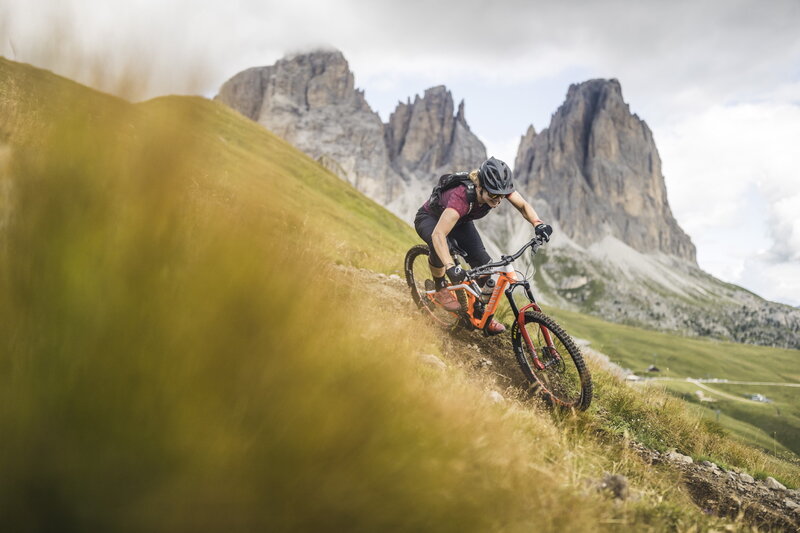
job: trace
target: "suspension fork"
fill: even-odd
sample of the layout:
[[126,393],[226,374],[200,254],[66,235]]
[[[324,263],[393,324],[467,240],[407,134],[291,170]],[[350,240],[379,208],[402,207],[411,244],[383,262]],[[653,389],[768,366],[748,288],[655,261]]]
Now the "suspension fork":
[[[542,312],[541,308],[537,304],[533,295],[528,281],[513,282],[505,292],[507,298],[516,318],[518,328],[525,341],[532,356],[534,364],[541,370],[545,370],[545,366],[541,361],[525,326],[525,310],[532,309],[540,313]],[[513,298],[513,292],[518,286],[522,286],[530,303],[527,304],[520,309],[517,306]],[[539,326],[547,347],[551,349],[553,354],[557,354],[554,347],[550,331],[542,325]]]

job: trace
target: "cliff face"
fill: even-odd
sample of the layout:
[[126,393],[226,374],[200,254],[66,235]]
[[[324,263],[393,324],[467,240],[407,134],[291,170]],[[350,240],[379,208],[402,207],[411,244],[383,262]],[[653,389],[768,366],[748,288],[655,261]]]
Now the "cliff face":
[[516,159],[516,178],[521,189],[534,200],[544,201],[564,232],[577,243],[587,246],[610,235],[643,253],[661,252],[696,264],[695,248],[690,239],[677,224],[669,207],[660,159],[649,126],[630,111],[624,100],[617,80],[591,80],[581,84],[570,86],[566,100],[554,115],[549,127],[536,136],[531,128],[522,140]]
[[466,124],[463,101],[455,115],[452,94],[443,86],[435,87],[405,104],[400,103],[387,124],[383,124],[378,114],[369,107],[362,92],[354,88],[354,77],[343,55],[337,51],[320,51],[283,59],[271,66],[248,69],[236,75],[224,84],[216,98],[246,116],[260,123],[316,159],[370,197],[406,218],[423,202],[439,174],[451,171],[475,169],[486,156],[485,148]]
[[464,101],[459,104],[458,113],[454,115],[454,104],[451,93],[443,86],[438,86],[425,91],[423,97],[416,96],[414,102],[400,103],[390,117],[385,127],[385,139],[393,166],[401,174],[429,181],[433,176],[447,172],[469,170],[477,167],[486,156],[485,148],[481,142],[470,130],[464,116]]
[[364,98],[363,92],[355,89],[354,78],[343,55],[337,51],[319,51],[286,58],[271,66],[252,68],[237,74],[223,85],[216,99],[263,125],[322,163],[366,194],[381,203],[387,204],[402,194],[404,187],[402,178],[392,169],[384,139],[384,126],[378,114],[371,110]]

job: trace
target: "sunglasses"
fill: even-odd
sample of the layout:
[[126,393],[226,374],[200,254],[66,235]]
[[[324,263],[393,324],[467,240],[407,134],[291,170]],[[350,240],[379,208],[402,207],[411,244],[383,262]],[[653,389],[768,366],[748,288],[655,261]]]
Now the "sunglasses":
[[489,193],[486,189],[483,189],[485,194],[491,199],[494,200],[500,199],[504,196],[500,194],[493,194]]

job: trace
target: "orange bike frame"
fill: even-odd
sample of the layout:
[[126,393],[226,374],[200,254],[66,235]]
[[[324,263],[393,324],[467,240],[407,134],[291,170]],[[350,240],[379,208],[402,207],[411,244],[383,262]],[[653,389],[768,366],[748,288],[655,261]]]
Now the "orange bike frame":
[[[473,315],[474,303],[481,293],[476,281],[472,280],[465,283],[449,286],[448,291],[463,289],[467,296],[468,302],[468,319],[476,329],[484,329],[489,320],[493,317],[499,304],[501,296],[511,284],[517,281],[514,269],[510,265],[503,270],[497,270],[488,276],[498,275],[495,287],[485,307],[481,318],[477,318]],[[525,311],[531,309],[541,313],[541,309],[535,301],[531,301],[517,312],[515,319],[518,323],[520,332],[532,355],[534,364],[541,369],[545,368],[540,360],[536,349],[525,326]],[[544,327],[540,327],[546,346],[554,348],[550,331]],[[516,304],[511,306],[516,312]],[[507,298],[512,298],[510,293]]]
[[[534,363],[540,370],[544,370],[545,366],[540,360],[536,349],[525,326],[525,311],[530,308],[541,313],[541,308],[535,302],[531,302],[520,310],[516,318],[519,328],[519,330],[529,349]],[[547,347],[555,349],[550,332],[546,327],[539,325],[540,329]]]
[[481,290],[477,282],[473,280],[466,283],[449,287],[450,290],[465,289],[469,312],[469,320],[476,329],[483,329],[492,317],[500,304],[500,298],[508,286],[517,280],[514,269],[509,267],[507,270],[499,270],[492,274],[498,276],[495,282],[495,286],[483,312],[482,318],[475,318],[471,311],[475,308],[475,302],[481,293]]

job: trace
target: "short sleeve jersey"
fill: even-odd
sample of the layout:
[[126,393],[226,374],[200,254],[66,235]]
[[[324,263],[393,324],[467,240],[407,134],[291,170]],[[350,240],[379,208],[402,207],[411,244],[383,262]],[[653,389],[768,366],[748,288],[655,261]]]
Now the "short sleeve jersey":
[[[453,208],[459,215],[459,223],[467,221],[474,220],[484,217],[491,211],[491,207],[487,204],[482,204],[477,201],[474,202],[471,211],[469,208],[469,203],[467,199],[467,185],[459,185],[443,192],[441,198],[441,205],[445,208]],[[427,213],[431,213],[427,200],[423,207]]]

